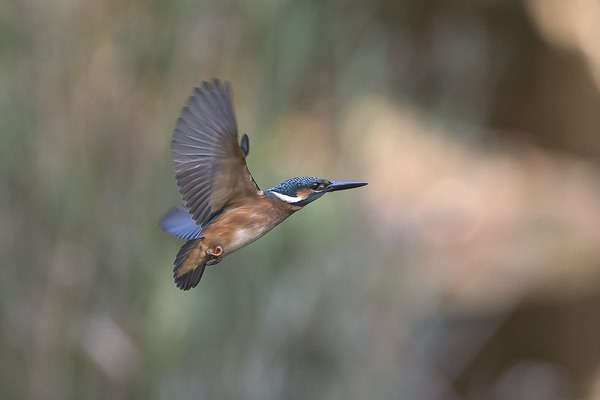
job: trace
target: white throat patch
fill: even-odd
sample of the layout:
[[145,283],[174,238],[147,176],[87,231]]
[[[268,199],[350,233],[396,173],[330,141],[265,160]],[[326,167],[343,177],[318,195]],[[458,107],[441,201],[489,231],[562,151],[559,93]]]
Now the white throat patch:
[[283,201],[291,204],[296,203],[300,201],[305,200],[303,198],[298,196],[294,197],[279,193],[275,191],[269,191],[278,197],[279,199]]

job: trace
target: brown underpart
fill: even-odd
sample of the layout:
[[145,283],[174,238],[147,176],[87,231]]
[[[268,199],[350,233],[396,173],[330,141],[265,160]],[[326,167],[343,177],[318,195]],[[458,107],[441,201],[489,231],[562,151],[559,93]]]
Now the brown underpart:
[[201,265],[208,266],[217,264],[226,256],[224,248],[228,248],[228,255],[240,247],[234,243],[238,239],[237,234],[240,227],[256,232],[256,236],[251,238],[253,242],[277,225],[286,218],[301,208],[297,206],[283,202],[263,194],[263,197],[256,199],[243,198],[231,204],[232,210],[222,214],[203,231],[203,236],[195,245],[176,272],[176,277],[181,277],[195,270]]

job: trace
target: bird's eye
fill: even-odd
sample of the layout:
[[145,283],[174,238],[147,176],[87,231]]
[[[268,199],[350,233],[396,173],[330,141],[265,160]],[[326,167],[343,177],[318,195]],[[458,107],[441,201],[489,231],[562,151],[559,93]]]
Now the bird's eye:
[[321,191],[325,189],[326,185],[322,182],[320,183],[316,182],[311,185],[311,189],[317,191]]

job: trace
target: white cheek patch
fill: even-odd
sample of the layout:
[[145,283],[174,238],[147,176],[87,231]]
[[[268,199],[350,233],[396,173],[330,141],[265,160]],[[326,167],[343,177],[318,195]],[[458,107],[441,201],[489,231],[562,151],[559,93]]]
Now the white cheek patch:
[[304,198],[298,196],[294,197],[279,193],[275,191],[271,191],[271,193],[272,193],[278,197],[279,199],[283,201],[291,204],[296,203],[300,201],[304,200]]

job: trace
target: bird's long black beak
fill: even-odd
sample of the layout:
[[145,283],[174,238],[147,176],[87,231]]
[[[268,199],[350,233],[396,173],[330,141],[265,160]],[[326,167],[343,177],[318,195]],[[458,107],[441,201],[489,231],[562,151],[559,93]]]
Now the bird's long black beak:
[[327,192],[331,192],[336,191],[350,189],[359,187],[364,186],[368,184],[367,182],[345,181],[330,181],[331,183],[326,189]]

